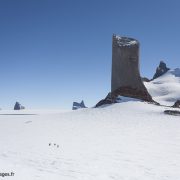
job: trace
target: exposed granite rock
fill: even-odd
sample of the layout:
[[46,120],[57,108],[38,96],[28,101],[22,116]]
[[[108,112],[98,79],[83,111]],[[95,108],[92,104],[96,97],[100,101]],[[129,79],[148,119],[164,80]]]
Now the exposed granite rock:
[[152,98],[150,94],[146,91],[141,91],[134,88],[128,87],[121,87],[119,88],[113,92],[108,94],[105,99],[102,100],[97,103],[95,107],[97,107],[108,104],[118,103],[121,100],[117,97],[119,96],[123,96],[137,99],[144,101],[153,103],[157,105],[159,105],[159,103],[155,102]]
[[144,85],[140,76],[139,65],[139,53],[140,43],[138,40],[131,38],[127,37],[123,37],[113,34],[112,41],[112,64],[111,83],[111,93],[122,87],[131,87],[137,89],[137,90],[146,91],[146,87]]
[[166,63],[165,63],[162,61],[160,61],[160,63],[156,70],[156,72],[153,77],[153,79],[155,79],[166,73],[166,72],[171,69],[167,68]]
[[165,110],[164,113],[170,115],[180,116],[180,111],[174,110]]
[[86,108],[86,107],[83,100],[79,103],[77,102],[73,102],[73,105],[72,110],[76,110],[82,108]]
[[14,106],[14,110],[21,110],[26,108],[23,106],[18,102],[16,102]]
[[113,97],[116,97],[120,95],[120,96],[124,96],[128,97],[135,98],[145,101],[152,102],[154,102],[151,96],[146,89],[144,90],[143,91],[138,89],[126,86],[127,87],[121,87],[116,90],[113,92],[112,93]]
[[113,98],[111,93],[107,93],[109,94],[105,97],[106,98],[101,100],[94,106],[97,107],[104,105],[116,103],[116,99],[114,96]]
[[176,108],[180,108],[180,100],[177,100],[173,106],[172,107]]

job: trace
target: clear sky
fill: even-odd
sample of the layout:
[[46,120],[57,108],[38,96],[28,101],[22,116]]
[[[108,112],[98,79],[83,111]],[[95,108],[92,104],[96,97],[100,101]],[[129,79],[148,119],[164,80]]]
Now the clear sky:
[[0,93],[0,108],[13,108],[15,101],[18,101],[28,108],[71,108],[73,101],[79,101],[83,99],[86,105],[91,106],[95,105],[97,101],[105,97],[110,90],[111,85],[112,35],[113,33],[138,39],[141,43],[140,58],[141,75],[151,78],[160,60],[164,60],[170,68],[180,67],[180,0],[74,0],[0,0],[0,78],[1,82]]

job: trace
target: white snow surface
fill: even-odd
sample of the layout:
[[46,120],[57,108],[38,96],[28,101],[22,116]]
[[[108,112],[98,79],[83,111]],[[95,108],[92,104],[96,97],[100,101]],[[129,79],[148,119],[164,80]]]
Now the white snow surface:
[[170,70],[166,73],[158,78],[150,82],[144,82],[145,85],[151,95],[155,101],[156,101],[163,105],[173,105],[175,101],[179,99],[180,101],[180,69],[178,68],[177,68],[173,70]]
[[0,173],[15,172],[15,176],[5,177],[2,179],[25,180],[178,180],[180,176],[180,116],[175,116],[165,115],[163,111],[170,108],[159,106],[137,101],[131,100],[101,108],[90,108],[67,112],[55,111],[41,111],[35,110],[8,111],[0,110]]

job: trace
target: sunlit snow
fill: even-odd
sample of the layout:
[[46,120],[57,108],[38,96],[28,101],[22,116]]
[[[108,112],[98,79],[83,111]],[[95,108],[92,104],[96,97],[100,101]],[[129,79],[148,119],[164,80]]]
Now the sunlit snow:
[[[23,180],[178,180],[180,176],[180,116],[174,116],[163,114],[164,110],[173,109],[168,107],[159,106],[139,101],[135,99],[124,97],[120,97],[122,100],[118,103],[99,108],[88,108],[75,111],[45,110],[22,110],[18,111],[8,110],[0,110],[0,169],[1,173],[16,173],[11,177],[4,177],[4,179]],[[175,69],[170,71],[161,77],[151,82],[145,83],[154,99],[165,104],[172,104],[174,99],[180,97],[180,83],[179,70]]]

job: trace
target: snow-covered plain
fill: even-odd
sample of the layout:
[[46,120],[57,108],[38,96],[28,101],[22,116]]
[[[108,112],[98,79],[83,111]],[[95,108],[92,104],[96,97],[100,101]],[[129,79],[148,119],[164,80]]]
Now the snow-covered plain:
[[93,109],[85,109],[67,112],[49,111],[31,111],[23,110],[17,112],[22,114],[14,115],[14,111],[1,111],[0,120],[0,172],[14,172],[15,176],[3,177],[7,179],[24,180],[40,180],[69,180],[73,179],[84,180],[160,180],[172,180],[180,178],[180,118],[179,116],[173,116],[162,114],[166,107],[157,106],[143,102],[129,101],[101,108]]
[[[23,110],[19,111],[7,110],[0,110],[0,173],[15,173],[14,176],[4,177],[0,177],[0,179],[27,180],[125,180],[176,180],[180,179],[180,116],[173,116],[164,114],[163,111],[172,108],[150,104],[132,99],[124,98],[123,102],[101,108],[90,108],[73,111],[45,110]],[[180,97],[178,93],[179,83],[179,79],[178,72],[175,76],[171,70],[167,74],[151,82],[146,84],[152,95],[158,100],[168,104],[172,103],[163,92],[167,91],[168,88],[169,97]]]

